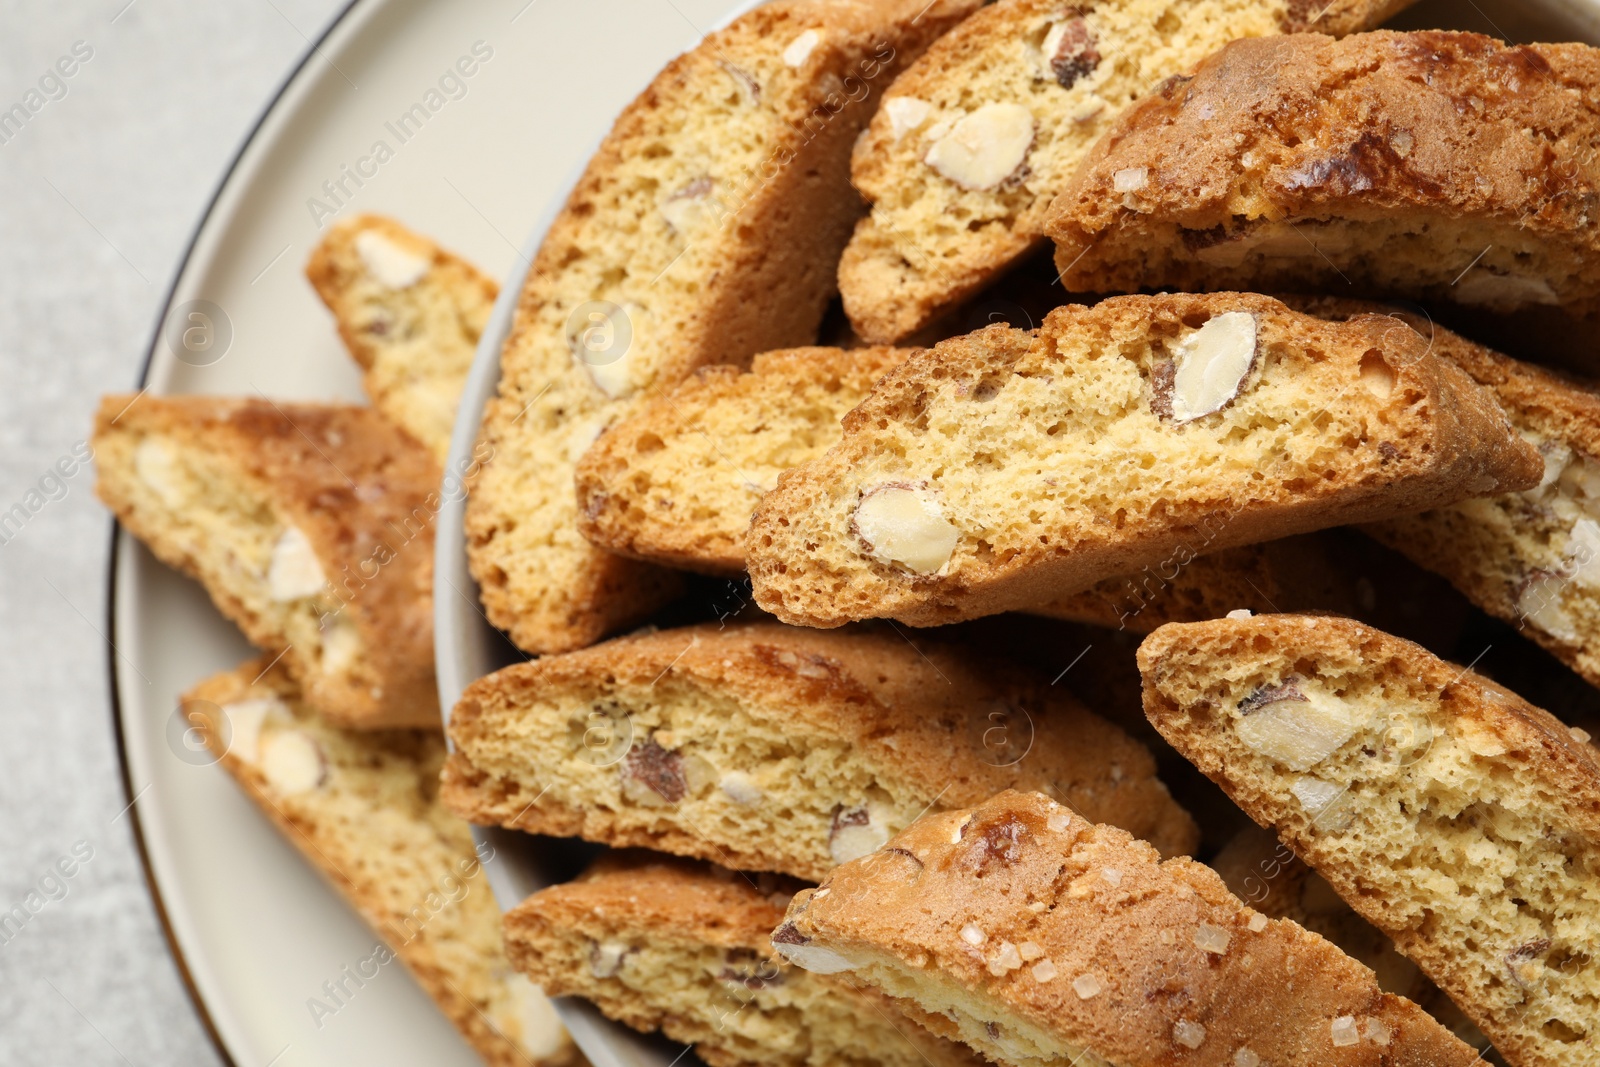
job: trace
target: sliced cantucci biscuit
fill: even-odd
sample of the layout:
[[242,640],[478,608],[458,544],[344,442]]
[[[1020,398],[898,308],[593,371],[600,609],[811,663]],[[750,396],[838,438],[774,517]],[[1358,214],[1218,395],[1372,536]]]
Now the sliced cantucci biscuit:
[[1366,527],[1368,533],[1444,577],[1483,610],[1514,624],[1592,684],[1600,685],[1600,394],[1595,388],[1489,350],[1409,317],[1416,330],[1432,337],[1436,349],[1493,392],[1519,433],[1540,451],[1545,467],[1540,484],[1527,491],[1476,499]]
[[[864,399],[881,376],[913,354],[913,350],[808,348],[762,354],[747,372],[720,366],[704,368],[605,432],[579,463],[577,478],[581,529],[591,542],[619,554],[715,575],[743,574],[749,513],[785,470],[820,457],[843,436],[839,420]],[[1171,621],[1202,621],[1240,608],[1257,612],[1317,608],[1356,613],[1361,605],[1360,585],[1335,563],[1317,535],[1225,550],[1198,558],[1182,551],[1137,573],[1103,581],[1088,590],[1032,609],[1037,614],[1146,633]]]
[[1105,1067],[1331,1067],[1472,1067],[1476,1054],[1409,1000],[1382,992],[1372,971],[1292,921],[1270,919],[1233,896],[1214,872],[1187,858],[1166,860],[1121,830],[1093,823],[1042,795],[1006,791],[973,808],[926,815],[878,851],[837,868],[819,888],[797,894],[771,940],[778,953],[796,966],[840,977],[919,1009],[936,1032],[964,1041],[996,1063],[1033,1067],[1071,1063]]
[[1381,31],[1343,38],[1304,34],[1235,42],[1200,64],[1191,76],[1170,81],[1116,119],[1052,207],[1048,223],[1064,285],[1073,291],[1272,289],[1437,300],[1501,311],[1557,305],[1581,316],[1600,312],[1600,240],[1590,206],[1600,188],[1600,118],[1591,102],[1600,87],[1600,49],[1578,44],[1514,46],[1473,33]]
[[539,987],[554,996],[579,996],[591,1001],[607,1016],[641,1031],[660,1031],[673,1040],[693,1044],[699,1058],[712,1067],[979,1067],[984,1061],[965,1047],[925,1031],[884,1000],[848,982],[793,967],[774,951],[769,937],[801,883],[768,875],[739,874],[706,864],[646,853],[611,853],[578,880],[538,891],[505,916],[505,938],[511,961]]
[[1139,652],[1147,715],[1159,731],[1261,825],[1268,826],[1362,916],[1387,934],[1488,1036],[1508,1061],[1521,1067],[1580,1067],[1592,1064],[1600,1034],[1600,976],[1592,962],[1600,920],[1600,753],[1580,733],[1482,677],[1353,620],[1283,615],[1167,626],[1146,639]]
[[343,727],[434,726],[439,720],[433,651],[432,608],[433,544],[441,471],[427,450],[373,409],[342,405],[141,394],[105,397],[97,415],[93,440],[98,476],[96,491],[122,525],[164,562],[199,580],[217,606],[257,647],[282,655],[282,662],[317,707]]
[[874,616],[931,626],[1009,610],[1035,611],[1111,578],[1243,545],[1536,485],[1544,465],[1487,392],[1402,321],[1373,314],[1337,323],[1292,311],[1276,300],[1247,293],[1113,298],[1092,307],[1059,307],[1036,332],[994,327],[943,343],[892,370],[844,421],[844,438],[822,457],[784,474],[755,510],[746,550],[757,603],[786,622],[825,627]]
[[309,260],[305,273],[333,315],[347,350],[364,371],[364,388],[375,406],[429,449],[441,464],[446,460],[457,406],[481,335],[498,294],[498,285],[469,263],[393,219],[375,215],[364,215],[335,222]]
[[894,73],[979,4],[979,0],[783,0],[758,7],[672,62],[620,117],[552,226],[531,269],[502,359],[499,394],[486,411],[480,444],[490,458],[472,490],[467,517],[469,559],[489,618],[525,650],[542,653],[574,650],[645,616],[681,588],[678,576],[597,549],[580,535],[573,481],[577,460],[606,426],[633,412],[644,397],[711,363],[746,364],[757,352],[813,342],[836,281],[834,265],[862,206],[848,186],[848,153]]
[[1345,0],[1313,4],[1298,0],[1096,0],[1068,5],[1060,0],[999,0],[953,30],[896,80],[854,155],[851,178],[873,207],[856,229],[838,269],[847,314],[860,336],[879,343],[900,342],[1044,243],[1045,214],[1098,137],[1139,97],[1236,38],[1305,31],[1340,34],[1373,26],[1411,0]]
[[1124,826],[1169,854],[1189,853],[1197,840],[1195,824],[1156,777],[1149,750],[1060,691],[1019,670],[998,670],[992,660],[930,645],[919,649],[894,632],[823,633],[767,623],[663,630],[503,669],[469,686],[450,717],[455,748],[442,777],[445,804],[473,822],[661,851],[816,880],[838,863],[873,850],[923,811],[974,802],[1012,785],[1044,790],[1106,822]]
[[199,684],[183,697],[182,710],[227,771],[262,812],[385,941],[387,955],[374,955],[372,967],[398,958],[490,1067],[572,1067],[583,1062],[543,993],[511,967],[501,940],[500,913],[481,870],[493,852],[476,850],[468,826],[442,808],[437,797],[437,778],[446,750],[439,730],[351,731],[339,728],[306,701],[282,667],[264,656]]

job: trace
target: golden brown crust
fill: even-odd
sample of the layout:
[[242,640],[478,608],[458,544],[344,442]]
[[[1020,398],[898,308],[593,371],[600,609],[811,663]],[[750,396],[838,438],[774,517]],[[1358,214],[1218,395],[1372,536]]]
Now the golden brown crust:
[[1600,181],[1600,50],[1576,44],[1509,46],[1476,34],[1435,31],[1400,33],[1379,31],[1338,40],[1313,33],[1236,42],[1200,64],[1191,78],[1174,79],[1120,117],[1054,204],[1047,224],[1068,289],[1134,291],[1144,288],[1254,288],[1365,290],[1381,297],[1426,297],[1507,308],[1556,303],[1581,314],[1600,308],[1600,238],[1590,220]]
[[1154,850],[1115,828],[1097,826],[1036,794],[1004,793],[972,809],[926,816],[880,851],[837,869],[819,889],[798,894],[772,941],[797,963],[821,948],[855,965],[843,974],[897,997],[912,997],[931,1010],[952,1008],[965,1038],[992,1058],[1028,1066],[1072,1060],[1086,1048],[1089,1062],[1144,1067],[1233,1067],[1240,1063],[1329,1067],[1473,1064],[1474,1054],[1409,1001],[1381,992],[1371,971],[1291,921],[1268,921],[1229,893],[1216,873],[1186,858],[1161,862]]
[[[586,650],[507,668],[469,686],[451,717],[451,735],[457,747],[443,774],[445,804],[469,820],[625,846],[644,846],[748,869],[780,871],[815,880],[835,864],[834,835],[860,807],[863,828],[891,832],[925,809],[975,802],[1011,785],[1048,789],[1107,822],[1122,824],[1174,855],[1193,850],[1197,828],[1154,775],[1154,762],[1144,747],[1064,694],[1021,671],[999,671],[951,648],[880,632],[825,633],[767,624],[720,627],[708,625],[620,639]],[[593,763],[567,753],[585,734],[589,708],[618,709],[631,725],[629,753],[668,749],[674,761],[706,760],[710,782],[737,771],[760,795],[743,804],[685,784],[669,804],[645,804],[617,783],[631,762],[615,752]]]
[[580,460],[576,474],[580,530],[591,543],[621,555],[712,574],[741,574],[744,569],[744,540],[750,509],[781,471],[817,456],[838,439],[838,418],[857,404],[884,373],[901,362],[914,350],[886,348],[839,349],[814,347],[768,352],[756,357],[748,373],[725,365],[703,367],[668,392],[647,401],[636,413],[610,427]]
[[[313,251],[304,272],[331,313],[348,352],[364,370],[364,389],[374,405],[431,450],[440,464],[446,461],[455,411],[479,339],[499,292],[498,284],[471,264],[391,218],[367,214],[336,221]],[[383,277],[383,254],[400,255],[400,279]],[[375,252],[363,243],[377,241]],[[409,274],[413,269],[423,271],[413,279]]]
[[[439,718],[433,662],[432,600],[433,524],[439,503],[440,471],[427,451],[373,409],[343,405],[142,394],[104,397],[96,418],[94,438],[99,461],[97,492],[119,521],[166,563],[201,581],[216,604],[259,648],[282,652],[285,664],[323,712],[352,728],[432,726]],[[290,526],[305,534],[327,581],[320,590],[296,604],[305,633],[284,630],[267,609],[266,561],[232,555],[224,536],[252,524],[270,538]],[[140,468],[139,446],[158,437],[168,459],[203,461],[219,480],[168,501]],[[360,649],[348,670],[333,671],[318,651],[328,634],[346,622],[354,626]],[[204,514],[214,525],[185,527]]]
[[[1068,4],[1055,0],[1000,0],[973,15],[941,40],[896,80],[888,96],[912,111],[882,109],[853,155],[852,180],[874,209],[859,222],[838,268],[845,308],[860,336],[881,343],[900,342],[985,285],[1041,243],[1045,215],[1099,135],[1119,113],[1170,75],[1179,74],[1232,39],[1307,30],[1338,34],[1371,27],[1408,4],[1410,0],[1342,0],[1334,4],[1297,0],[1098,0]],[[927,163],[929,149],[952,125],[984,106],[1026,107],[1034,120],[1033,139],[1020,168],[997,186],[977,189],[961,185]],[[1052,63],[1043,55],[1044,44],[1064,21],[1077,24],[1083,48],[1074,61]]]
[[[758,604],[787,622],[826,627],[865,617],[891,617],[915,625],[936,625],[1006,610],[1031,610],[1115,575],[1185,564],[1204,553],[1373,517],[1414,511],[1489,491],[1529,487],[1543,467],[1534,450],[1514,434],[1492,396],[1400,322],[1374,315],[1335,324],[1291,311],[1276,300],[1249,293],[1112,298],[1090,308],[1059,307],[1034,334],[997,326],[943,343],[889,373],[844,421],[844,439],[823,457],[785,474],[753,515],[748,558]],[[1177,428],[1160,412],[1155,377],[1173,347],[1198,325],[1232,310],[1255,316],[1264,358],[1238,402]],[[959,536],[951,560],[936,573],[922,574],[873,558],[850,532],[852,510],[869,491],[901,482],[931,486]],[[1167,477],[1214,462],[1216,476],[1179,490],[1117,480],[1140,459]],[[1305,441],[1298,450],[1266,449],[1251,434],[1263,421]],[[1385,385],[1369,389],[1365,370],[1377,359]],[[1062,485],[1068,466],[1077,485]]]
[[642,852],[607,854],[578,880],[538,891],[505,916],[506,945],[514,965],[555,996],[586,996],[608,1015],[642,1031],[662,1030],[670,1038],[695,1044],[698,1056],[715,1067],[763,1063],[788,1067],[977,1067],[981,1061],[968,1049],[920,1031],[884,1000],[845,981],[810,974],[787,964],[773,951],[769,938],[801,883],[768,875],[739,874],[702,863]]
[[[437,800],[437,774],[446,752],[438,730],[353,732],[335,728],[302,700],[298,686],[265,656],[200,683],[183,696],[182,707],[226,770],[280,832],[389,945],[449,1019],[491,1067],[566,1067],[584,1062],[539,994],[530,987],[517,992],[505,982],[510,975],[499,932],[500,914],[487,885],[467,826],[444,810]],[[263,744],[284,733],[309,738],[321,762],[322,780],[314,788],[286,790],[262,765]],[[255,717],[240,710],[254,704],[273,708]],[[529,1013],[521,998],[538,998],[538,1016]],[[537,1019],[547,1025],[541,1033],[526,1030]]]
[[[1139,653],[1147,714],[1163,735],[1262,825],[1270,826],[1361,915],[1388,934],[1481,1028],[1511,1062],[1546,1067],[1585,1065],[1593,1056],[1595,984],[1566,954],[1584,955],[1600,916],[1588,888],[1600,861],[1600,753],[1552,716],[1481,676],[1438,659],[1419,647],[1348,619],[1286,615],[1169,626],[1147,638]],[[1360,715],[1348,738],[1309,769],[1338,796],[1324,802],[1287,768],[1241,740],[1235,720],[1249,714],[1238,702],[1292,677],[1301,696],[1327,692]],[[1485,808],[1506,813],[1503,821],[1479,819],[1474,812]]]
[[[481,436],[492,458],[474,487],[467,514],[469,560],[488,616],[526,650],[544,653],[581,648],[663,604],[680,586],[674,575],[596,550],[578,535],[572,468],[595,432],[631,411],[638,396],[673,384],[708,362],[744,363],[758,352],[812,341],[835,284],[834,265],[861,205],[847,190],[849,148],[891,75],[975,6],[978,0],[785,0],[759,7],[668,65],[619,118],[553,225],[533,265],[503,357],[499,395],[488,406]],[[597,301],[612,331],[603,357],[581,365],[572,344],[590,345],[593,317],[570,318]],[[685,199],[700,205],[689,219],[673,214]],[[680,238],[675,216],[690,236]]]

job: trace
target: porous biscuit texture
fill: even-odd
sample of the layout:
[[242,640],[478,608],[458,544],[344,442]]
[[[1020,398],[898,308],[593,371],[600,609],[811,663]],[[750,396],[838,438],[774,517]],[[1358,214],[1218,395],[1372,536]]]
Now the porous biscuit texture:
[[894,73],[978,4],[971,0],[785,0],[759,7],[670,63],[622,114],[573,191],[534,260],[502,358],[499,393],[486,410],[481,439],[490,458],[472,490],[467,517],[469,559],[487,614],[523,649],[544,654],[583,647],[659,607],[679,589],[678,576],[596,549],[580,534],[573,480],[577,460],[607,425],[635,410],[641,399],[709,363],[745,364],[758,352],[812,342],[835,284],[835,263],[861,206],[848,189],[848,151]]
[[[638,413],[607,430],[579,463],[577,481],[583,533],[590,541],[612,552],[715,575],[743,574],[749,513],[784,471],[821,456],[843,436],[839,420],[865,398],[882,375],[908,358],[915,350],[811,348],[762,354],[746,373],[724,366],[704,367],[669,393],[645,403]],[[1288,541],[1223,551],[1191,562],[1108,580],[1087,591],[1038,607],[1037,614],[1147,632],[1167,622],[1204,620],[1241,608],[1264,612],[1283,602],[1303,606],[1295,590],[1311,575],[1326,586],[1327,568],[1317,566],[1314,546]],[[1350,609],[1344,598],[1317,606]]]
[[1147,638],[1140,651],[1147,715],[1166,738],[1262,825],[1269,826],[1361,915],[1384,932],[1482,1029],[1508,1061],[1521,1067],[1577,1067],[1594,1063],[1600,1035],[1600,974],[1594,966],[1593,947],[1600,921],[1600,753],[1554,717],[1466,669],[1439,660],[1420,648],[1344,618],[1284,615],[1169,626]]
[[1027,1067],[1070,1063],[1123,1067],[1294,1067],[1471,1065],[1475,1054],[1412,1003],[1381,990],[1372,972],[1321,938],[1286,920],[1272,920],[1236,899],[1213,871],[1188,859],[1161,860],[1155,850],[1118,829],[1096,825],[1044,796],[1007,791],[973,808],[927,815],[879,851],[838,868],[818,889],[798,893],[772,939],[779,953],[797,966],[841,976],[921,1008],[924,1014],[995,1062]]
[[429,449],[441,465],[446,461],[457,405],[480,338],[498,294],[498,284],[469,263],[393,219],[369,214],[336,221],[313,253],[306,267],[307,277],[333,315],[346,348],[364,371],[364,388],[374,405]]
[[1042,790],[1153,842],[1167,854],[1188,853],[1197,841],[1196,826],[1156,777],[1146,748],[1063,694],[1022,671],[925,642],[916,647],[894,632],[822,633],[766,623],[723,627],[706,625],[619,639],[588,650],[506,668],[469,686],[451,715],[450,732],[456,747],[443,774],[443,798],[450,808],[471,821],[622,846],[642,846],[746,869],[775,871],[815,881],[840,862],[872,850],[925,811],[976,802],[1012,785]]
[[278,654],[313,704],[343,727],[370,728],[435,725],[439,722],[432,631],[433,522],[438,508],[439,468],[427,450],[373,409],[343,405],[143,394],[107,396],[97,414],[94,433],[98,494],[122,525],[164,562],[200,581],[218,608],[258,647]]
[[267,656],[202,682],[183,697],[182,709],[230,774],[264,814],[382,938],[490,1067],[565,1066],[584,1063],[545,997],[511,967],[502,944],[499,911],[481,870],[482,863],[466,825],[438,803],[438,773],[445,756],[444,738],[435,730],[351,731],[338,728],[302,699],[299,687]]
[[863,399],[881,376],[913,353],[909,349],[810,347],[759,354],[747,372],[728,366],[705,366],[671,390],[644,402],[634,414],[609,428],[579,461],[576,478],[581,531],[592,543],[619,554],[713,574],[741,574],[744,570],[744,538],[755,503],[775,485],[779,473],[824,453],[840,437],[839,419]]
[[[747,373],[721,366],[703,368],[670,392],[645,403],[639,412],[607,430],[579,463],[577,479],[582,532],[592,543],[621,554],[715,575],[744,574],[748,515],[785,470],[820,457],[842,437],[841,419],[863,399],[882,375],[908,358],[913,350],[812,348],[762,354]],[[1264,545],[1246,546],[1105,581],[1088,590],[1036,608],[1037,614],[1147,633],[1168,622],[1207,620],[1237,609],[1268,611],[1315,607],[1354,612],[1356,592],[1330,564],[1314,538],[1293,538]]]
[[941,40],[896,80],[853,157],[851,178],[873,208],[858,224],[839,266],[840,286],[851,321],[861,336],[880,343],[897,342],[930,322],[939,312],[985,285],[1043,241],[1045,213],[1095,142],[1125,108],[1170,75],[1181,74],[1232,39],[1315,29],[1336,35],[1375,25],[1410,0],[1349,0],[1327,5],[1288,0],[1101,0],[1069,5],[1056,0],[1002,0],[975,15]]
[[1513,46],[1471,33],[1380,31],[1341,39],[1305,34],[1236,42],[1199,65],[1190,77],[1172,79],[1114,122],[1053,206],[1047,226],[1067,288],[1077,291],[1256,288],[1436,299],[1506,311],[1552,304],[1583,316],[1600,311],[1600,236],[1591,220],[1600,183],[1600,50],[1577,44]]
[[799,883],[769,875],[742,875],[704,864],[644,853],[612,853],[581,879],[537,892],[505,916],[505,937],[511,961],[539,986],[556,996],[580,996],[595,1003],[605,1015],[642,1031],[659,1030],[675,1040],[694,1044],[697,1055],[712,1067],[878,1067],[978,1067],[983,1061],[965,1047],[933,1036],[874,995],[843,981],[793,967],[776,954],[769,941]]
[[1369,521],[1537,484],[1543,465],[1535,449],[1516,434],[1493,398],[1401,321],[1374,314],[1335,323],[1292,311],[1269,297],[1232,293],[1112,298],[1092,307],[1058,307],[1034,333],[996,326],[942,343],[891,371],[844,421],[844,437],[827,455],[784,474],[754,512],[747,548],[757,603],[786,622],[825,627],[885,615],[915,625],[936,625],[1007,610],[1032,610],[1117,575],[1178,568],[1207,553],[1355,521]]
[[[1492,391],[1521,435],[1538,448],[1546,466],[1540,484],[1528,491],[1472,500],[1366,527],[1368,533],[1449,580],[1480,608],[1513,624],[1591,683],[1600,685],[1600,466],[1600,392],[1590,386],[1437,331],[1436,349]],[[1430,331],[1426,323],[1415,323],[1419,330]]]

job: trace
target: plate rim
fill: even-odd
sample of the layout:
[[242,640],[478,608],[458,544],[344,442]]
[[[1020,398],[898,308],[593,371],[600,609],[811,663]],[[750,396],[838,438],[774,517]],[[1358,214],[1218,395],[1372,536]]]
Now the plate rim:
[[[167,902],[151,859],[129,759],[121,686],[123,681],[116,648],[118,635],[120,562],[129,536],[115,517],[110,517],[106,571],[105,626],[110,637],[103,652],[106,663],[110,712],[120,782],[139,868],[162,936],[180,982],[213,1049],[227,1067],[239,1066],[220,1030],[175,931]],[[327,42],[360,6],[379,6],[387,0],[348,0],[291,63],[232,152],[194,224],[158,306],[135,380],[138,392],[146,391],[165,322],[194,261],[195,254],[204,234],[245,159],[286,96]]]

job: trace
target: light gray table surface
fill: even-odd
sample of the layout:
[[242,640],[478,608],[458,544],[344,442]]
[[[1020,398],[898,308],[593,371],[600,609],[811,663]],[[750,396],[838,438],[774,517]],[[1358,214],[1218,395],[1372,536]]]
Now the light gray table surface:
[[0,767],[0,916],[29,899],[46,901],[19,931],[0,925],[0,1065],[209,1064],[220,1062],[194,1012],[162,934],[133,844],[111,724],[104,614],[110,521],[93,497],[91,469],[57,481],[49,472],[84,442],[98,395],[134,387],[159,305],[209,198],[240,143],[295,62],[343,6],[342,0],[94,0],[80,3],[0,0],[0,112],[22,101],[65,55],[90,53],[67,80],[47,81],[44,105],[14,137],[0,129],[0,513],[39,490],[47,502],[0,550],[0,678],[5,682]]

